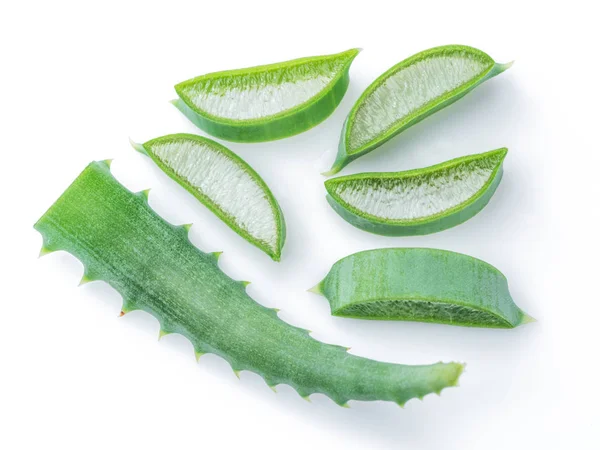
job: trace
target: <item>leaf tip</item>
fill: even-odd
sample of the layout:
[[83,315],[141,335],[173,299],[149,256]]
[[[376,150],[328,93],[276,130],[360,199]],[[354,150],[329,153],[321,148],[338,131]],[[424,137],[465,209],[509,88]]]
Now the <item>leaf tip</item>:
[[523,313],[523,317],[521,321],[521,324],[525,324],[537,322],[537,319],[525,313]]
[[330,170],[325,172],[321,172],[321,175],[328,177],[336,174],[341,170],[341,166],[340,168],[333,166]]
[[501,73],[511,68],[515,61],[514,60],[507,63],[501,64],[497,64],[498,70],[497,68],[498,72],[496,73]]
[[134,149],[140,153],[145,155],[148,156],[148,153],[143,144],[138,143],[134,142],[131,138],[129,138],[129,142],[130,144]]

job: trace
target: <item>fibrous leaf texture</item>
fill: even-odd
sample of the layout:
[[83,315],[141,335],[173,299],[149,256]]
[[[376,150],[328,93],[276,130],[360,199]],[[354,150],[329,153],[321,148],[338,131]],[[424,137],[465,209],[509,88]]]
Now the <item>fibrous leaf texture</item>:
[[455,363],[410,366],[374,361],[347,353],[346,348],[322,343],[313,339],[306,330],[294,327],[279,319],[275,310],[261,306],[249,297],[245,290],[246,283],[233,280],[219,270],[215,255],[203,253],[189,242],[187,227],[170,225],[149,207],[145,193],[132,194],[113,178],[106,162],[95,162],[89,165],[35,225],[44,238],[43,254],[61,249],[71,253],[84,263],[86,280],[104,280],[123,296],[123,312],[142,310],[154,315],[159,321],[163,333],[179,333],[190,340],[197,354],[214,353],[226,359],[235,371],[250,370],[262,376],[268,385],[289,384],[303,397],[322,392],[342,406],[350,400],[386,400],[403,404],[408,400],[455,385],[464,366]]
[[230,141],[255,142],[279,139],[300,133],[318,124],[330,115],[339,104],[347,89],[349,81],[348,69],[359,50],[353,49],[338,54],[303,58],[274,64],[208,74],[185,81],[174,86],[179,98],[172,103],[200,128],[213,135]]
[[268,254],[272,259],[279,261],[285,238],[285,224],[282,211],[269,188],[260,176],[244,161],[232,151],[212,140],[199,136],[188,134],[175,134],[157,138],[142,144],[131,143],[135,149],[148,156],[169,176],[192,194],[242,237]]
[[509,293],[507,281],[503,274],[494,267],[478,259],[458,253],[443,250],[420,248],[390,248],[364,251],[346,257],[335,263],[325,279],[310,291],[326,296],[330,304],[332,315],[346,317],[382,320],[400,320],[430,322],[464,326],[498,328],[512,328],[534,320],[516,306]]
[[393,236],[429,234],[455,226],[469,219],[482,210],[492,197],[502,178],[502,164],[507,152],[505,147],[494,151],[459,158],[430,167],[402,172],[374,173],[363,173],[334,178],[326,181],[327,199],[334,210],[352,225],[373,233]]
[[430,49],[419,53],[395,65],[377,79],[368,87],[357,101],[348,116],[343,129],[336,159],[330,171],[324,175],[335,174],[352,161],[361,156],[372,151],[393,137],[437,111],[461,98],[480,84],[508,69],[512,63],[498,64],[487,54],[472,47],[457,45],[450,45]]

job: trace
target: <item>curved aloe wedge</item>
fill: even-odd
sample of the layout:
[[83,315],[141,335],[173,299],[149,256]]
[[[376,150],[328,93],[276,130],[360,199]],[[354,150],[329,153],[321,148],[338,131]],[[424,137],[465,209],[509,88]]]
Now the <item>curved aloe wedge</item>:
[[35,225],[44,238],[42,254],[63,249],[81,260],[85,268],[83,281],[104,280],[123,295],[122,311],[143,310],[155,316],[160,322],[161,334],[178,333],[190,340],[198,357],[205,353],[214,353],[226,359],[235,371],[250,370],[262,376],[268,385],[289,384],[305,398],[314,393],[323,393],[342,406],[349,400],[386,400],[403,404],[409,399],[422,396],[456,384],[464,366],[456,363],[410,366],[375,361],[349,354],[346,348],[322,343],[313,339],[307,331],[290,325],[279,319],[276,310],[261,306],[249,297],[245,290],[246,283],[233,280],[219,270],[215,255],[203,253],[189,242],[187,227],[172,226],[161,218],[149,207],[145,193],[132,194],[114,179],[106,162],[95,162],[89,165]]
[[303,58],[274,64],[208,74],[177,84],[175,88],[179,98],[172,103],[197,126],[211,135],[230,141],[245,142],[258,142],[280,139],[306,131],[326,119],[335,109],[343,98],[349,83],[349,67],[360,50],[353,49],[339,54]]
[[391,248],[360,252],[346,257],[335,263],[325,279],[310,291],[326,296],[330,304],[332,315],[364,319],[417,321],[476,327],[511,328],[533,320],[515,305],[510,295],[506,278],[494,267],[473,257],[448,251],[422,248]]
[[339,215],[354,226],[373,233],[392,236],[429,234],[455,226],[471,218],[485,207],[494,193],[502,177],[502,164],[507,152],[506,147],[489,152],[458,158],[444,163],[421,169],[391,173],[363,173],[335,178],[325,181],[328,202]]
[[439,110],[451,104],[464,96],[478,85],[508,69],[513,63],[498,64],[484,52],[467,46],[449,45],[430,49],[414,55],[394,66],[374,81],[364,92],[353,107],[346,120],[342,133],[336,159],[330,171],[323,175],[335,174],[352,161],[361,156],[372,151],[401,132]]
[[151,158],[165,173],[188,191],[242,237],[266,253],[275,261],[279,261],[285,238],[285,224],[282,211],[268,187],[259,175],[244,161],[229,149],[207,138],[189,134],[174,134],[157,138],[142,144],[131,143],[135,149]]

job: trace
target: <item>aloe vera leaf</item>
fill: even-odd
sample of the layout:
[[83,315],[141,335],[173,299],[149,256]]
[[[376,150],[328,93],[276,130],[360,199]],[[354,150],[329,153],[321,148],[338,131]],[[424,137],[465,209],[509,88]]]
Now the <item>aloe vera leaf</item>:
[[414,55],[392,67],[373,82],[361,95],[350,112],[343,127],[336,159],[330,171],[323,175],[333,175],[355,159],[372,151],[403,131],[441,109],[455,102],[482,83],[508,69],[513,63],[498,64],[487,54],[472,47],[457,45],[450,45],[433,48]]
[[298,134],[311,128],[323,121],[334,111],[341,101],[349,84],[349,68],[360,49],[353,49],[338,54],[303,58],[274,64],[207,74],[176,84],[175,89],[179,98],[173,101],[174,105],[199,128],[212,135],[226,140],[240,142],[258,142],[275,140]]
[[503,171],[502,164],[507,152],[506,147],[489,152],[457,158],[434,166],[401,172],[375,173],[363,173],[329,179],[325,183],[328,202],[339,215],[355,227],[377,234],[392,236],[421,235],[437,232],[455,226],[468,220],[482,210],[492,197],[501,180]]
[[266,253],[275,261],[279,261],[285,238],[285,224],[282,211],[272,193],[261,177],[244,161],[237,155],[222,145],[207,138],[190,134],[174,134],[157,138],[142,144],[131,143],[135,149],[148,156],[170,177],[187,190],[231,228],[245,239]]
[[332,316],[382,320],[397,320],[429,322],[473,327],[512,328],[534,320],[516,306],[509,293],[507,281],[503,274],[491,265],[473,257],[449,251],[423,248],[390,248],[359,252],[343,258],[335,263],[323,281],[310,290],[325,296],[330,304]]
[[43,254],[59,250],[70,252],[83,263],[85,281],[104,280],[123,296],[122,313],[138,310],[147,311],[159,320],[162,334],[179,333],[191,341],[197,355],[212,353],[220,356],[230,363],[234,371],[249,370],[261,375],[268,385],[289,384],[303,397],[321,392],[342,406],[350,400],[386,400],[403,404],[408,400],[455,385],[463,369],[462,364],[454,363],[411,366],[379,362],[348,354],[346,348],[322,343],[312,338],[307,331],[287,324],[278,317],[277,310],[261,306],[248,296],[245,289],[246,283],[235,281],[219,270],[216,255],[203,253],[189,242],[187,227],[170,225],[149,208],[146,193],[131,193],[113,178],[106,162],[92,162],[34,226],[43,236]]

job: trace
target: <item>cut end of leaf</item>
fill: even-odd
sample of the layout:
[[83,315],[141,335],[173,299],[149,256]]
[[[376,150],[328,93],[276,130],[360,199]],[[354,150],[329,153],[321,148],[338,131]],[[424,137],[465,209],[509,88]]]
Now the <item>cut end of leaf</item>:
[[323,289],[323,281],[322,281],[318,283],[318,284],[307,290],[307,292],[311,292],[318,295],[324,295],[323,292],[322,287]]

